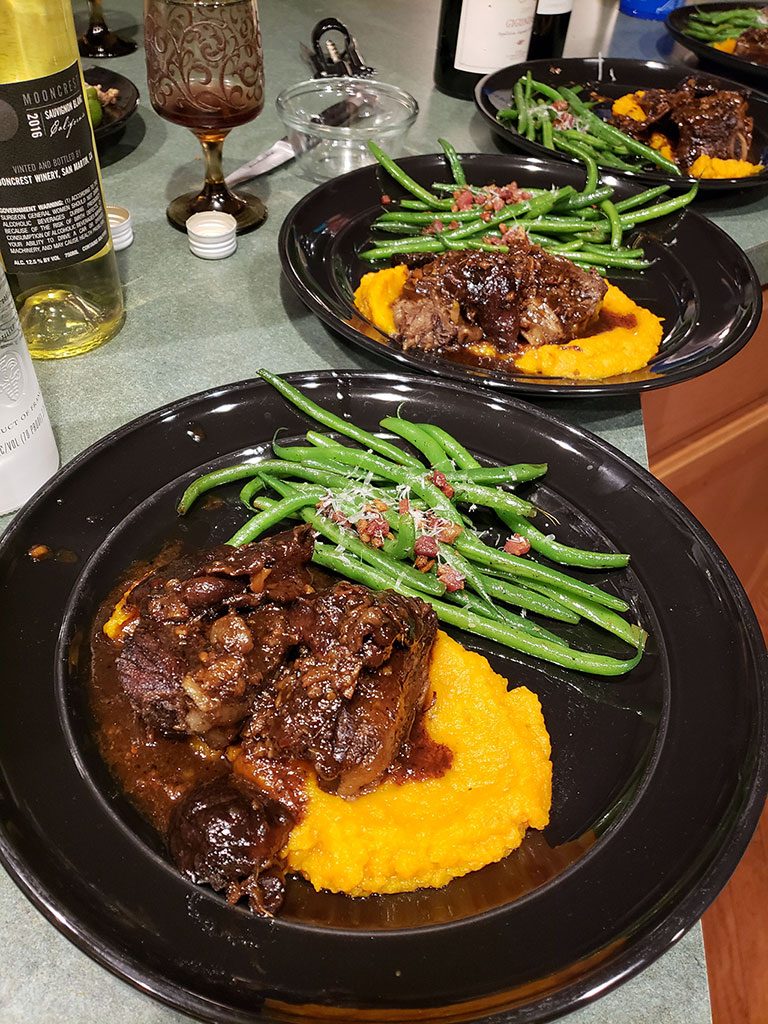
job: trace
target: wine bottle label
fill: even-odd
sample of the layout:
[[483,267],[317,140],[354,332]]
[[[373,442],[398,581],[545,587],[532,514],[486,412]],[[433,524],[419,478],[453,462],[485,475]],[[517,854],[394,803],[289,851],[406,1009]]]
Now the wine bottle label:
[[76,61],[67,69],[36,80],[0,85],[0,254],[8,273],[64,266],[84,260],[101,250],[109,238],[91,132],[78,66]]
[[566,14],[571,12],[573,7],[573,0],[539,0],[537,7],[537,14],[542,15],[553,15]]
[[536,0],[463,0],[457,39],[454,65],[458,70],[484,74],[526,59],[536,7]]

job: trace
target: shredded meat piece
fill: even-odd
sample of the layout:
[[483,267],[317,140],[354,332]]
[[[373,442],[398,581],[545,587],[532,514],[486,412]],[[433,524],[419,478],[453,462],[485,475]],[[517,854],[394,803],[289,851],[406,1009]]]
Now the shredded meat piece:
[[737,38],[734,55],[758,64],[768,65],[768,27],[748,29]]
[[442,254],[427,264],[412,270],[400,297],[393,305],[395,323],[404,348],[417,347],[427,350],[463,348],[484,338],[490,340],[502,351],[515,351],[524,343],[535,345],[566,342],[580,335],[597,317],[606,286],[598,274],[581,270],[568,260],[548,253],[529,242],[524,233],[510,230],[504,237],[509,253],[462,251]]

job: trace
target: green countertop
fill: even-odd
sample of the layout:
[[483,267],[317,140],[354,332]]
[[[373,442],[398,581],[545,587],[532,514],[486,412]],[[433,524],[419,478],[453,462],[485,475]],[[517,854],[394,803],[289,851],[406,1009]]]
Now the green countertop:
[[[108,432],[149,409],[197,391],[253,375],[260,364],[279,372],[327,367],[377,367],[369,358],[336,339],[306,310],[282,279],[275,245],[280,224],[292,205],[312,187],[290,164],[250,184],[269,206],[269,219],[262,229],[240,239],[237,254],[221,262],[205,262],[190,255],[185,237],[168,226],[163,212],[170,198],[201,183],[202,169],[199,146],[189,132],[160,120],[148,106],[143,52],[105,64],[135,81],[143,95],[141,105],[120,141],[105,152],[102,161],[107,202],[128,207],[133,215],[135,243],[118,257],[127,298],[128,319],[121,333],[103,348],[78,359],[36,365],[64,462]],[[331,8],[319,0],[261,0],[267,84],[267,107],[257,120],[233,132],[225,146],[225,170],[235,169],[284,134],[273,107],[279,89],[308,76],[297,49],[320,17],[332,13],[349,23],[367,60],[375,65],[381,78],[397,83],[415,95],[422,110],[406,146],[409,153],[432,152],[437,135],[447,134],[460,150],[492,151],[500,147],[473,105],[435,93],[431,78],[438,4],[435,0],[336,0]],[[59,1024],[156,1024],[187,1019],[134,991],[89,960],[46,923],[2,873],[0,877],[0,921],[5,939],[1,953],[0,1024],[55,1021]],[[567,1017],[574,1024],[595,1024],[599,1021],[633,1024],[708,1024],[711,1020],[701,931],[698,925],[647,971],[594,1004]],[[646,452],[638,399],[545,403],[548,409],[595,431],[645,465]],[[715,200],[704,209],[748,250],[764,281],[768,279],[768,200],[750,195],[746,200]],[[658,24],[618,17],[605,53],[667,57],[672,47]],[[110,26],[138,36],[139,0],[123,0],[122,9],[106,9]],[[604,0],[583,0],[604,7]]]

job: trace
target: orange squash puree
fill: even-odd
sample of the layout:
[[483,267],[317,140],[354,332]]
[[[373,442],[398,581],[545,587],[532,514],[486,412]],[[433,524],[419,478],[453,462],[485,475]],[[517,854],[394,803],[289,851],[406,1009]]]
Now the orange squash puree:
[[499,860],[520,845],[527,829],[547,826],[551,801],[552,770],[549,739],[537,696],[523,686],[507,692],[507,681],[495,673],[485,658],[467,650],[440,631],[433,653],[429,677],[437,697],[425,720],[430,736],[453,750],[453,764],[443,777],[400,784],[390,781],[351,801],[322,791],[310,780],[306,815],[290,835],[286,851],[289,870],[304,874],[315,888],[348,893],[353,896],[411,891],[423,887],[440,887],[454,878]]
[[668,160],[674,160],[674,155],[668,138],[663,133],[657,132],[653,132],[650,137],[649,141],[649,145]]
[[724,159],[702,155],[696,159],[688,171],[692,177],[707,179],[736,178],[747,177],[759,173],[763,170],[763,165],[735,159]]
[[531,348],[515,359],[516,368],[526,373],[554,377],[600,379],[634,371],[645,366],[658,350],[663,336],[662,322],[654,314],[635,303],[616,286],[609,284],[600,315],[617,324],[587,337],[576,339],[564,345],[545,345]]
[[359,311],[386,334],[394,335],[396,331],[392,309],[394,303],[400,295],[407,279],[409,271],[406,265],[400,265],[365,274],[354,294],[355,304]]
[[[661,320],[649,311],[637,305],[616,286],[610,284],[601,308],[605,319],[615,319],[608,329],[563,345],[547,345],[529,348],[521,354],[500,353],[490,340],[467,346],[467,352],[484,360],[493,360],[501,365],[508,364],[525,373],[542,376],[599,379],[633,371],[644,366],[657,352],[663,336]],[[390,334],[396,333],[391,306],[399,296],[407,278],[408,271],[403,265],[365,274],[355,294],[356,305],[376,326]]]
[[737,41],[737,38],[729,38],[712,44],[713,47],[723,52],[730,54],[734,53]]
[[625,116],[637,121],[645,121],[647,116],[646,113],[638,101],[645,95],[645,91],[641,90],[634,93],[624,95],[616,99],[612,105],[612,114],[615,116]]

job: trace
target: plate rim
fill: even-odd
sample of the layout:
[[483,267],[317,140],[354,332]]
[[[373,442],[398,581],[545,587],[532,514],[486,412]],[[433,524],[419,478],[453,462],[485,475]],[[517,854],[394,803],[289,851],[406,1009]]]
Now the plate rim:
[[[649,932],[611,960],[568,983],[547,999],[547,1008],[542,1016],[533,1003],[529,1013],[516,1013],[515,1020],[540,1021],[587,1004],[639,972],[664,953],[692,927],[734,870],[756,827],[768,785],[768,744],[759,744],[748,798],[738,819],[739,828],[733,828],[699,883]],[[162,1003],[212,1022],[224,1009],[228,1020],[247,1021],[263,1019],[258,1012],[241,1011],[182,989],[123,950],[118,954],[83,931],[82,923],[57,910],[50,892],[27,872],[4,831],[0,830],[0,860],[23,893],[68,940],[111,972]],[[764,646],[758,621],[739,579],[710,534],[673,494],[643,466],[601,436],[510,395],[503,395],[504,403],[521,407],[570,434],[583,436],[638,477],[682,517],[707,548],[726,577],[742,611],[757,671],[754,683],[762,694],[761,735],[768,735],[768,657],[759,658],[758,645]],[[61,481],[78,473],[95,454],[171,414],[182,414],[188,407],[224,396],[235,389],[253,393],[269,385],[258,377],[204,390],[165,404],[128,421],[94,442],[64,465],[13,519],[0,538],[0,561],[12,549],[16,536]],[[424,384],[427,378],[416,374],[343,368],[303,371],[282,375],[295,385],[351,377],[350,392],[356,381],[387,379],[392,382]],[[507,1018],[498,1005],[480,1018],[462,1015],[458,1019],[503,1023]],[[464,392],[468,398],[476,400],[475,390],[465,384],[442,379],[441,387]],[[82,568],[71,585],[74,591],[81,577]],[[366,1014],[361,1011],[355,1019],[366,1020]],[[461,1004],[454,1004],[461,1014]]]
[[[722,365],[744,348],[754,334],[761,317],[763,308],[762,290],[755,266],[735,240],[721,227],[688,205],[681,216],[695,218],[713,232],[719,241],[732,248],[742,257],[748,274],[753,303],[752,314],[735,339],[708,360],[703,370],[692,373],[687,365],[667,374],[639,381],[615,383],[597,381],[577,386],[561,383],[547,383],[547,378],[532,376],[530,382],[523,378],[502,379],[484,377],[448,359],[414,363],[400,347],[386,347],[338,318],[304,283],[295,268],[289,242],[295,219],[330,185],[351,177],[377,173],[377,164],[370,164],[317,186],[295,203],[280,225],[277,244],[282,270],[295,293],[308,309],[333,333],[385,363],[393,362],[408,369],[402,372],[421,372],[440,379],[449,379],[462,384],[471,384],[490,393],[576,399],[636,395],[697,378]],[[547,168],[548,161],[528,154],[480,153],[459,153],[461,157],[499,159]],[[429,153],[400,158],[399,164],[425,159],[442,158],[441,154]],[[641,184],[622,179],[620,185],[642,191]],[[568,161],[557,164],[575,170],[577,165]]]

